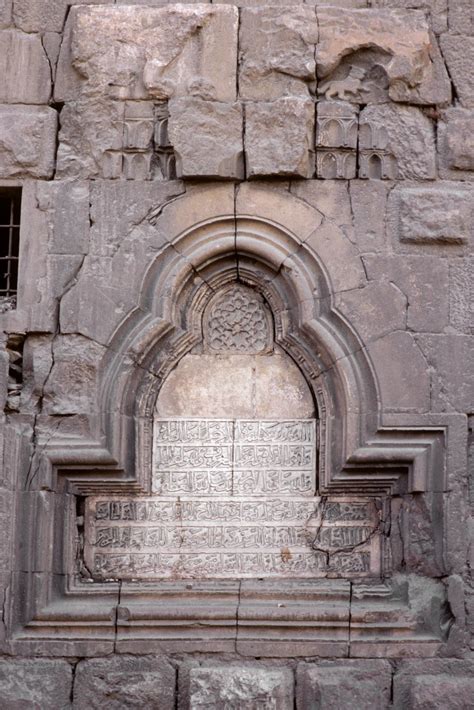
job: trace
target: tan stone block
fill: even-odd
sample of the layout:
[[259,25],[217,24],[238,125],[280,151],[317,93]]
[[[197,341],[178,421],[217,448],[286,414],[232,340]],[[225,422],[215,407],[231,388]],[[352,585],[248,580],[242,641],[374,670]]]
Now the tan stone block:
[[112,98],[129,99],[155,98],[161,100],[174,96],[182,96],[190,93],[221,101],[234,101],[236,96],[237,36],[238,17],[236,8],[201,4],[178,4],[164,7],[118,6],[110,7],[97,6],[73,8],[70,14],[67,36],[59,58],[57,100],[73,98],[78,82],[77,72],[82,76],[81,87],[89,94],[97,95],[104,94]]
[[247,177],[268,176],[294,176],[310,178],[314,171],[314,129],[315,111],[313,102],[309,99],[286,97],[270,102],[247,103],[245,107],[245,148],[247,172]]
[[55,162],[57,124],[57,112],[48,107],[13,105],[15,106],[0,105],[0,177],[30,176],[35,177],[51,177],[53,173]]
[[242,9],[239,42],[240,57],[239,94],[242,99],[270,101],[285,95],[307,97],[310,91],[314,89],[315,75],[314,47],[318,38],[318,29],[314,7],[296,5],[291,7],[264,7]]
[[176,156],[177,177],[202,177],[240,179],[244,178],[243,149],[243,117],[241,104],[210,101],[195,97],[180,98],[169,101],[169,111],[168,134]]
[[[367,103],[367,95],[374,89],[370,85],[382,81],[388,84],[388,96],[395,101],[426,104],[446,102],[450,96],[449,80],[423,12],[414,10],[383,9],[357,10],[326,7],[318,7],[319,40],[316,51],[318,77],[326,80],[322,87],[327,92],[326,86],[339,91],[338,98],[358,97],[358,103]],[[347,63],[343,58],[350,55],[344,76],[337,72],[339,65]],[[378,66],[378,74],[374,74],[374,66]],[[351,72],[347,78],[349,68]]]
[[0,34],[0,102],[9,103],[44,104],[48,102],[51,92],[51,75],[50,66],[39,36],[25,33],[14,30],[2,30]]

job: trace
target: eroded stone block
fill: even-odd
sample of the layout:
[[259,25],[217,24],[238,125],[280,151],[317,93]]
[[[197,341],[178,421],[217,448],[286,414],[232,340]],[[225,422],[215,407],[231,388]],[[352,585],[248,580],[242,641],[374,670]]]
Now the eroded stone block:
[[314,152],[314,103],[309,99],[285,97],[272,102],[247,103],[245,107],[245,145],[247,176],[252,177],[265,175],[311,177],[314,170],[313,156]]
[[243,153],[243,117],[241,104],[210,101],[195,97],[180,98],[169,101],[169,112],[168,133],[176,158],[177,177],[207,177],[240,179],[244,177]]
[[80,661],[76,670],[73,705],[74,710],[86,710],[101,706],[116,710],[127,708],[146,708],[150,710],[174,710],[175,706],[174,692],[175,688],[175,670],[165,659],[154,656],[124,656]]
[[51,177],[54,169],[56,145],[57,119],[57,112],[48,107],[24,106],[18,105],[14,106],[0,105],[0,177],[26,176],[37,177]]
[[398,232],[400,241],[410,243],[430,243],[461,244],[468,241],[472,230],[471,218],[472,212],[472,193],[461,188],[440,186],[427,188],[423,187],[403,187],[398,193]]
[[474,694],[474,665],[471,661],[455,660],[442,660],[428,659],[423,661],[403,662],[400,668],[394,677],[394,698],[393,707],[397,710],[408,708],[415,710],[423,710],[428,707],[448,708],[455,710],[471,707]]
[[227,705],[231,707],[237,707],[241,710],[252,710],[257,707],[270,707],[276,710],[293,710],[293,674],[291,670],[228,665],[228,666],[205,668],[191,668],[189,684],[189,710],[220,710]]
[[50,66],[39,36],[25,33],[15,30],[5,30],[0,32],[0,102],[10,103],[43,104],[47,103],[50,97],[51,89],[51,75]]
[[359,176],[365,178],[377,178],[434,179],[436,175],[435,140],[433,124],[418,108],[406,106],[382,105],[384,106],[369,106],[360,113],[359,130],[360,164]]
[[316,48],[317,74],[323,82],[318,85],[318,93],[324,93],[326,97],[367,103],[368,99],[383,100],[391,99],[395,101],[428,104],[448,101],[450,94],[449,80],[423,12],[412,10],[356,10],[325,7],[317,7],[319,30],[319,41]]
[[63,710],[70,705],[70,697],[72,682],[72,668],[67,662],[60,660],[50,660],[38,658],[29,660],[23,659],[9,659],[1,658],[0,663],[0,695],[3,707],[7,708],[46,707],[52,710]]
[[459,108],[450,108],[443,115],[443,120],[438,123],[438,137],[440,157],[440,172],[443,177],[454,179],[461,179],[474,180],[474,110]]
[[63,27],[67,12],[68,6],[75,4],[87,5],[96,4],[113,4],[114,0],[54,0],[54,3],[49,0],[14,0],[14,9],[13,14],[15,25],[22,30],[26,32],[61,32]]
[[240,56],[239,92],[241,99],[269,101],[286,95],[307,97],[310,89],[314,88],[315,74],[314,46],[318,39],[318,29],[314,7],[294,5],[290,8],[268,7],[242,9],[239,40]]
[[13,0],[0,0],[0,28],[4,28],[9,26],[11,22]]
[[470,0],[449,0],[449,11],[448,15],[449,19],[449,31],[465,35],[474,34],[474,6]]
[[460,34],[452,34],[443,34],[440,38],[440,46],[461,105],[470,108],[474,108],[474,37]]
[[367,710],[382,710],[390,706],[391,666],[386,660],[345,660],[343,661],[320,661],[316,664],[303,663],[298,665],[297,674],[297,710],[306,710],[311,707],[315,710],[324,710],[328,708],[338,709],[355,707]]
[[[438,34],[447,30],[448,18],[448,0],[372,0],[371,6],[379,8],[420,9],[430,14],[431,23],[434,31]],[[469,3],[471,0],[454,0],[454,2],[465,2]]]
[[67,37],[62,49],[58,67],[57,100],[73,98],[78,86],[78,72],[82,79],[80,86],[89,95],[106,95],[111,98],[130,99],[154,98],[161,100],[174,96],[192,94],[221,101],[234,101],[236,96],[237,36],[238,14],[235,7],[199,4],[189,5],[177,5],[162,7],[120,6],[112,7],[81,7],[72,9],[68,23]]

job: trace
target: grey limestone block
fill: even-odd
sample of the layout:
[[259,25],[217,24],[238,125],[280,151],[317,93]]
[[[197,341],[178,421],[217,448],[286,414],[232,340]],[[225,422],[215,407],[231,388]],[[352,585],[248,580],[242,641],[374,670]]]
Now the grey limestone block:
[[50,66],[39,35],[28,34],[12,29],[0,31],[0,102],[7,103],[44,104],[48,102],[51,92],[51,75]]
[[277,176],[312,177],[314,170],[314,123],[315,119],[314,104],[310,99],[291,97],[286,97],[270,102],[247,103],[245,107],[245,148],[247,172],[247,177],[266,176]]
[[320,661],[314,664],[300,663],[297,669],[297,710],[306,710],[310,708],[316,710],[345,710],[349,708],[364,708],[364,710],[382,710],[390,706],[391,667],[387,660],[349,660],[345,659],[341,661]]
[[443,114],[442,119],[438,124],[438,146],[441,177],[449,179],[474,180],[474,110],[456,107],[447,109]]
[[[0,105],[0,177],[52,177],[55,161],[56,140],[57,128],[57,113],[54,109],[47,107],[19,105]],[[24,140],[27,135],[29,140]]]
[[20,29],[26,32],[61,32],[63,28],[69,6],[77,4],[85,5],[96,4],[113,4],[114,0],[54,0],[54,3],[50,0],[14,0],[13,7],[13,17],[15,25]]
[[444,33],[440,38],[440,42],[441,50],[456,91],[460,104],[465,107],[470,108],[474,108],[474,36],[470,36],[462,34]]
[[168,135],[176,156],[176,168],[178,177],[205,177],[238,179],[244,177],[243,150],[243,118],[241,103],[228,103],[205,100],[198,97],[174,98],[169,103]]
[[[419,9],[424,11],[429,14],[434,33],[439,34],[447,30],[448,24],[448,0],[372,0],[371,6],[375,8]],[[470,0],[451,0],[452,3],[461,2],[470,3]]]
[[432,380],[431,395],[433,411],[443,412],[450,411],[468,412],[472,410],[472,405],[474,401],[474,336],[461,334],[418,334],[417,339],[420,349],[423,353],[432,373]]
[[458,660],[426,659],[423,660],[402,661],[401,665],[394,676],[394,689],[393,706],[395,710],[400,710],[408,708],[415,710],[423,710],[428,707],[434,710],[445,708],[451,710],[464,710],[471,707],[474,695],[474,665],[472,661]]
[[246,8],[241,11],[241,20],[239,38],[240,66],[239,77],[239,94],[242,99],[248,100],[269,101],[286,95],[308,97],[310,88],[314,88],[315,73],[314,47],[318,38],[318,28],[314,8],[303,4],[290,7],[270,7]]
[[[411,106],[399,106],[386,104],[369,106],[362,110],[360,115],[359,134],[359,145],[363,153],[379,155],[381,163],[382,177],[389,177],[403,179],[432,180],[436,177],[435,135],[432,121],[418,109]],[[394,166],[389,162],[394,159]],[[389,161],[386,166],[384,161]],[[382,174],[387,170],[387,175]]]
[[13,0],[0,0],[0,29],[6,28],[10,25],[12,17],[12,10]]
[[464,35],[474,34],[474,6],[471,0],[448,0],[449,5],[448,16],[448,23],[450,32],[453,33],[466,34]]
[[263,668],[248,666],[227,665],[223,666],[191,668],[189,682],[189,710],[220,710],[225,707],[237,707],[241,710],[253,710],[258,707],[270,707],[276,710],[293,710],[293,689],[294,685],[293,674],[291,670],[282,668]]
[[149,655],[133,656],[124,655],[80,661],[76,670],[73,698],[73,710],[104,710],[121,710],[125,708],[132,708],[152,710],[175,710],[175,670],[166,659]]
[[461,245],[469,242],[472,231],[472,190],[466,189],[460,183],[440,184],[428,187],[411,185],[407,186],[401,186],[396,192],[392,193],[391,206],[394,218],[398,221],[398,237],[402,243],[415,244]]
[[51,660],[39,658],[33,659],[19,659],[1,658],[0,663],[0,695],[2,707],[6,710],[20,708],[48,708],[48,710],[65,710],[70,707],[70,697],[72,682],[72,666],[63,660]]

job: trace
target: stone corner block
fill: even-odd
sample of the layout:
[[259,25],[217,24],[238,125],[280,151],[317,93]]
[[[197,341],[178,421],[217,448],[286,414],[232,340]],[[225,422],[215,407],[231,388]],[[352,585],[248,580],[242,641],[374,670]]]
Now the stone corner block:
[[278,176],[311,178],[314,172],[314,134],[315,112],[314,103],[309,99],[302,98],[284,97],[271,102],[247,103],[245,107],[245,148],[247,171],[247,177]]
[[294,681],[292,671],[288,669],[250,666],[225,665],[221,666],[191,668],[189,674],[189,710],[196,710],[204,708],[211,710],[219,710],[225,707],[253,708],[260,707],[267,707],[276,710],[293,710]]
[[76,671],[73,706],[74,710],[88,710],[92,707],[105,707],[117,710],[128,707],[145,708],[152,710],[175,710],[175,669],[163,658],[152,656],[134,656],[122,655],[80,661]]
[[37,658],[33,659],[12,659],[1,658],[0,663],[0,705],[4,708],[48,708],[48,710],[63,710],[70,707],[70,697],[72,682],[72,667],[66,661]]
[[17,30],[8,29],[0,31],[0,102],[10,103],[43,104],[48,102],[51,92],[51,73],[50,66],[39,35],[23,33]]
[[322,661],[316,664],[304,663],[299,664],[297,670],[297,710],[306,710],[310,708],[321,710],[328,708],[364,708],[364,710],[382,710],[390,706],[391,666],[386,660],[345,660],[343,661]]
[[169,138],[175,152],[177,176],[184,178],[213,178],[242,179],[244,175],[243,152],[243,119],[241,104],[205,100],[198,97],[174,98],[169,103],[169,121],[168,126]]
[[0,105],[0,177],[30,176],[34,178],[51,177],[54,169],[56,145],[57,121],[57,114],[55,110],[48,107],[17,105]]

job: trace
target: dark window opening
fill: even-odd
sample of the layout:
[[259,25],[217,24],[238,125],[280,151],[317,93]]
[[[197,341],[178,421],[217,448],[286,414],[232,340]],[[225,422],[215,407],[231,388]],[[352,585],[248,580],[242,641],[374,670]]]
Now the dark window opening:
[[0,311],[15,309],[18,286],[18,272],[20,227],[21,187],[0,187]]

